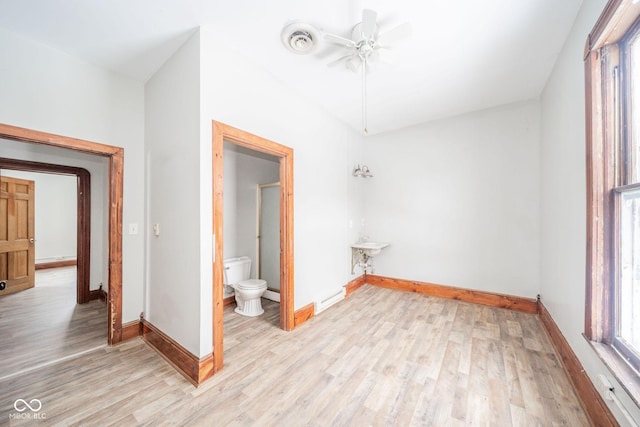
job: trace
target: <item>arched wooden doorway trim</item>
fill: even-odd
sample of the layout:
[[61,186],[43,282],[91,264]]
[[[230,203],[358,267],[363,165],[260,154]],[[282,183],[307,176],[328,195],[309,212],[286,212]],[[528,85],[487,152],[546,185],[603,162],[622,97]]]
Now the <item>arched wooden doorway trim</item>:
[[289,331],[294,329],[294,307],[293,218],[293,149],[222,123],[213,121],[213,231],[215,235],[215,256],[213,268],[213,320],[214,372],[219,371],[223,365],[223,310],[224,306],[223,297],[223,185],[223,152],[224,140],[256,151],[265,153],[278,157],[280,161],[280,249],[281,253],[280,262],[280,328]]
[[90,154],[104,156],[109,158],[109,230],[108,237],[109,255],[108,330],[108,344],[118,344],[122,339],[122,215],[123,193],[123,148],[27,129],[0,123],[0,138],[10,140],[69,149]]
[[77,274],[77,285],[76,300],[78,304],[83,304],[89,302],[90,298],[90,236],[91,214],[90,204],[91,192],[91,184],[89,171],[83,168],[28,161],[4,158],[0,158],[0,175],[2,170],[11,170],[76,176],[78,180],[77,197],[77,245],[76,252]]

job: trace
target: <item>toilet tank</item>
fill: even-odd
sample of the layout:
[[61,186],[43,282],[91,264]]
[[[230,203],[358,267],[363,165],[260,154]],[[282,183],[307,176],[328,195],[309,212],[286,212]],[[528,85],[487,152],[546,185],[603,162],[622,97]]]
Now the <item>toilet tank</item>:
[[251,259],[246,256],[241,256],[243,257],[228,258],[223,261],[225,271],[224,278],[224,285],[231,285],[239,283],[250,278],[251,264]]

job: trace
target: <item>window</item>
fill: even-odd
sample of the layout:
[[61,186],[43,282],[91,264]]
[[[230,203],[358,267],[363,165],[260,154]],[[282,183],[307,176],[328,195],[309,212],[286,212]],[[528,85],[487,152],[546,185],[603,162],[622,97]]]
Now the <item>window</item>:
[[633,366],[638,369],[638,355],[640,351],[640,189],[636,188],[629,190],[621,190],[619,196],[620,212],[617,219],[620,223],[618,237],[619,241],[618,250],[619,266],[616,270],[618,275],[615,290],[615,301],[618,309],[614,309],[615,321],[615,329],[613,334],[613,343],[617,350],[625,355]]
[[615,124],[617,128],[613,146],[613,157],[618,160],[614,164],[616,185],[613,189],[614,210],[609,220],[613,246],[612,254],[613,276],[612,285],[611,330],[606,333],[607,340],[636,370],[640,368],[640,190],[638,172],[639,155],[637,134],[640,129],[638,118],[640,114],[640,40],[638,26],[634,26],[625,36],[620,45],[620,59],[613,69],[613,87],[614,93],[612,97]]
[[596,349],[636,402],[640,401],[640,383],[637,378],[640,367],[640,18],[640,5],[630,0],[610,0],[589,37],[585,54],[587,117],[587,204],[588,243],[585,336],[593,342]]

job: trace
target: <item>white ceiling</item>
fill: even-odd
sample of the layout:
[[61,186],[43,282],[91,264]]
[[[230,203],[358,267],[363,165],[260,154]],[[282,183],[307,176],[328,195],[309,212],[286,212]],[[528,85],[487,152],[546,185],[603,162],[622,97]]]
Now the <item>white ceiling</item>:
[[539,97],[583,0],[377,0],[226,0],[0,0],[0,26],[104,67],[145,82],[199,25],[207,25],[231,48],[239,50],[290,88],[316,103],[356,130],[362,131],[361,76],[341,66],[330,68],[325,65],[342,54],[339,47],[322,42],[315,52],[308,56],[295,55],[284,48],[279,35],[287,23],[298,20],[311,24],[322,31],[349,37],[352,27],[360,21],[363,7],[377,11],[380,32],[405,22],[411,22],[414,34],[393,47],[394,64],[381,64],[368,75],[368,118],[370,134],[396,129],[435,119]]

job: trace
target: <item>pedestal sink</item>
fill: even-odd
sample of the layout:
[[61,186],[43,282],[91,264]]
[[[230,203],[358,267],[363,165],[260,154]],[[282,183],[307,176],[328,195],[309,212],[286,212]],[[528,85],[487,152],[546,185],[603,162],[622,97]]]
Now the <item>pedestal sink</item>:
[[390,245],[390,243],[382,242],[359,242],[351,245],[352,251],[352,274],[356,274],[354,270],[356,265],[361,266],[365,272],[367,268],[371,266],[368,259],[378,254],[385,248]]
[[356,249],[368,255],[369,257],[374,256],[380,253],[382,249],[390,245],[389,243],[377,242],[361,242],[359,243],[355,243],[351,245],[351,249]]

